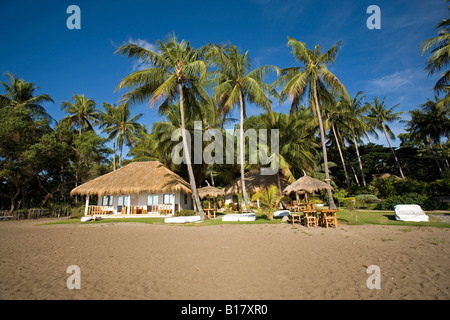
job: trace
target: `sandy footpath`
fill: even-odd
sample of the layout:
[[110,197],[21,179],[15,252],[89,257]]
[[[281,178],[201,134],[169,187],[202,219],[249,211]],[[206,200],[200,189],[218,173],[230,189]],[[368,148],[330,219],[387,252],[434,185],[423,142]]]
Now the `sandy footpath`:
[[[198,226],[156,225],[133,223],[58,225],[37,225],[44,220],[25,221],[0,221],[0,299],[234,299],[266,299],[270,300],[317,299],[450,299],[450,230],[430,227],[366,226],[341,225],[336,229],[308,228],[286,224],[276,225],[232,225]],[[369,265],[377,265],[380,269],[381,289],[368,289],[366,282],[370,275],[365,271]],[[70,265],[79,265],[81,289],[69,290],[65,282],[71,275],[65,272]]]

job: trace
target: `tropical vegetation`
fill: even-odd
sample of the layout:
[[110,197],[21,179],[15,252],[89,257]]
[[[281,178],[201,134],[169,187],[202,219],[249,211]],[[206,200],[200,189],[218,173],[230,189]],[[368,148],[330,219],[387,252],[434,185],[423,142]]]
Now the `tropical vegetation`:
[[[343,44],[341,40],[326,50],[318,44],[308,47],[306,43],[287,37],[287,44],[299,65],[281,68],[272,64],[253,68],[249,53],[229,43],[225,45],[209,44],[194,49],[188,41],[179,39],[173,34],[163,41],[158,40],[154,52],[133,43],[117,48],[116,54],[139,60],[145,67],[117,80],[117,91],[123,93],[119,101],[101,103],[80,93],[74,93],[70,99],[60,103],[65,115],[62,119],[54,119],[47,113],[46,104],[55,103],[49,94],[40,93],[37,85],[10,73],[5,72],[0,102],[0,208],[9,211],[37,207],[54,209],[83,202],[69,196],[71,189],[93,178],[114,170],[132,161],[158,160],[185,178],[190,183],[196,210],[205,218],[196,189],[207,184],[222,187],[260,165],[248,161],[252,156],[242,133],[249,129],[279,129],[279,163],[278,179],[284,178],[291,182],[305,174],[324,180],[334,187],[334,191],[318,195],[320,202],[326,202],[331,207],[344,204],[350,199],[376,204],[380,209],[392,209],[392,203],[409,200],[419,202],[429,209],[445,209],[447,205],[438,199],[450,195],[450,168],[448,158],[450,127],[448,52],[448,19],[437,24],[438,36],[423,42],[423,53],[430,53],[424,65],[429,74],[442,72],[437,84],[429,90],[434,95],[409,112],[410,120],[404,120],[402,113],[378,98],[368,101],[361,90],[351,97],[335,72],[327,69],[337,63],[336,58]],[[231,124],[238,133],[238,144],[233,144],[235,161],[231,163],[224,160],[209,164],[195,161],[192,148],[188,145],[187,134],[199,128],[203,133],[214,128],[227,139],[236,139],[225,128]],[[260,199],[271,219],[275,204],[282,200],[279,185],[252,196],[253,200]],[[132,106],[149,102],[149,107],[157,107],[159,116],[151,125],[140,122],[143,115],[134,113]],[[180,142],[172,140],[172,134],[181,128],[184,162],[178,165],[171,160],[172,150]],[[389,147],[368,142],[370,136],[378,137],[378,132],[383,134]],[[405,131],[396,137],[388,125],[403,122]],[[274,112],[274,107],[285,101],[290,101],[289,113]],[[262,113],[246,117],[248,105],[258,106]],[[240,196],[246,206],[250,202],[242,179],[243,192]],[[239,110],[239,119],[231,118],[233,109]],[[265,83],[269,76],[276,77],[272,84]],[[391,142],[398,138],[400,142],[397,148]],[[202,148],[208,147],[208,141],[202,141]]]

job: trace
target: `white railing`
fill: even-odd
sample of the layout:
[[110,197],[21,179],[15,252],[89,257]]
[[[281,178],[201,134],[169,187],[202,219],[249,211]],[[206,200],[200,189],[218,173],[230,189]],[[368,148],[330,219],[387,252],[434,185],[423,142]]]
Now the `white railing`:
[[90,205],[89,207],[88,205],[88,210],[87,215],[100,215],[113,214],[114,212],[114,207],[112,206],[100,206]]

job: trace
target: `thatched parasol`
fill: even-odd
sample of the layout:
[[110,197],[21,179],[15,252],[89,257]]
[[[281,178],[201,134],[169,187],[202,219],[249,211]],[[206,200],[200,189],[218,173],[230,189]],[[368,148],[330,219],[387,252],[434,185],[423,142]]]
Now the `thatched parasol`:
[[208,187],[199,188],[198,190],[198,194],[200,198],[211,197],[216,198],[214,197],[226,195],[224,194],[226,193],[222,190],[212,186],[206,186]]
[[[246,190],[249,194],[253,194],[268,188],[272,185],[278,186],[278,179],[277,175],[261,175],[259,170],[253,170],[245,173],[244,178]],[[224,188],[225,194],[237,194],[242,193],[241,181],[241,177],[238,177],[229,185]],[[280,179],[281,189],[282,190],[289,185],[286,178],[280,175]]]
[[333,190],[332,186],[324,182],[308,176],[304,174],[304,176],[300,178],[290,185],[283,190],[284,194],[289,194],[293,192],[296,193],[300,193],[305,192],[308,194],[318,191],[323,190]]
[[211,197],[216,198],[217,196],[221,196],[225,195],[225,192],[222,190],[212,186],[206,186],[208,187],[199,188],[198,190],[198,194],[200,198],[203,198],[208,197],[209,205],[208,209],[211,209],[211,203],[210,199]]
[[77,187],[70,192],[70,196],[79,195],[95,195],[102,196],[106,194],[112,195],[146,193],[167,192],[182,191],[186,193],[191,194],[190,184],[178,175],[167,168],[160,161],[149,161],[147,162],[133,162],[119,169],[96,178]]

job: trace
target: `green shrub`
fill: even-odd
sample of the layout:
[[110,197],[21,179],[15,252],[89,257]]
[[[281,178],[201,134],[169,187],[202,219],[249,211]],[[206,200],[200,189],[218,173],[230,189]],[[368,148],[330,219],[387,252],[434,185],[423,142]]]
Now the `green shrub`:
[[448,203],[443,202],[436,198],[430,197],[426,195],[414,193],[409,193],[402,195],[395,195],[387,198],[379,203],[376,207],[376,209],[381,210],[394,210],[394,206],[400,204],[416,204],[421,206],[423,210],[446,210],[448,207]]
[[441,179],[428,183],[426,187],[426,193],[431,196],[436,197],[442,196],[446,196],[450,195],[450,179]]
[[197,214],[195,210],[181,210],[175,215],[180,216],[192,216]]
[[375,195],[371,194],[360,194],[360,195],[355,196],[356,200],[364,201],[366,203],[375,203],[381,201]]

